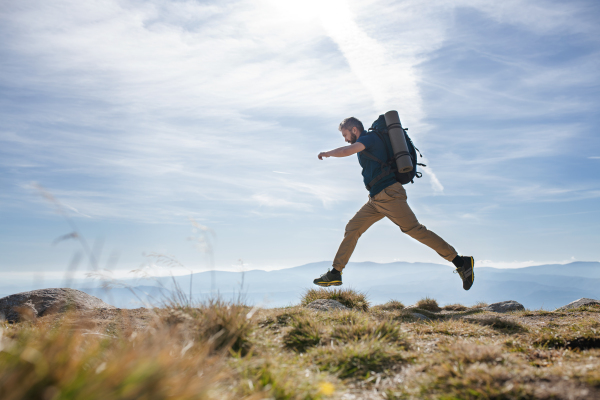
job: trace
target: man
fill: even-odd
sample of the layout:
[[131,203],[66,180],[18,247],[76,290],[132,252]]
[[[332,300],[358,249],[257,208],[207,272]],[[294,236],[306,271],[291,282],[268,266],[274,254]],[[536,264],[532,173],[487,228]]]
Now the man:
[[[433,232],[421,225],[407,203],[407,197],[405,189],[395,178],[392,172],[378,181],[369,189],[369,198],[367,202],[347,224],[343,240],[333,262],[333,268],[319,278],[313,280],[315,284],[321,286],[337,286],[342,285],[342,271],[348,262],[356,246],[359,237],[374,223],[386,217],[400,227],[401,231],[433,249],[444,259],[453,263],[463,282],[463,288],[468,291],[474,282],[474,257],[459,256],[454,248]],[[377,134],[365,131],[362,122],[351,116],[340,123],[339,128],[344,138],[350,145],[342,147],[326,152],[322,152],[317,156],[321,160],[328,157],[346,157],[356,153],[362,169],[362,174],[366,186],[382,173],[381,164],[360,153],[365,150],[378,159],[384,161],[388,159],[386,145]]]

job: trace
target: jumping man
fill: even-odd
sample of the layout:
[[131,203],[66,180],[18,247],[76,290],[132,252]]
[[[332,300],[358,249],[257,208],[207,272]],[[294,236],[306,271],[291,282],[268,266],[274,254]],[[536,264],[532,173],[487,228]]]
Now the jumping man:
[[[407,197],[405,189],[395,178],[394,174],[390,173],[375,183],[369,190],[369,199],[348,223],[345,229],[344,237],[333,262],[333,268],[319,278],[313,280],[315,284],[321,286],[337,286],[342,285],[342,271],[348,262],[356,246],[358,239],[371,225],[385,217],[400,227],[401,231],[436,251],[442,258],[453,263],[463,282],[463,288],[469,291],[474,281],[474,258],[469,256],[459,256],[454,248],[435,233],[429,230],[419,222],[407,203]],[[362,169],[362,174],[366,186],[382,173],[381,164],[361,154],[364,149],[380,160],[386,160],[388,156],[386,145],[377,134],[365,131],[362,122],[353,117],[344,119],[338,127],[344,138],[350,145],[342,147],[326,152],[322,152],[317,156],[321,160],[328,157],[346,157],[356,153]]]

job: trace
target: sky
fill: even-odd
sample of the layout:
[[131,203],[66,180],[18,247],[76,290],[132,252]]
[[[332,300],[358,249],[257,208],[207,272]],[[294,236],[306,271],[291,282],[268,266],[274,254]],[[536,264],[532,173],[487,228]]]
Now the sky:
[[[476,265],[510,268],[548,263],[600,260],[600,113],[600,5],[597,1],[485,0],[378,1],[330,0],[247,1],[137,0],[2,0],[0,8],[0,281],[9,282],[96,268],[113,270],[116,275],[138,268],[160,267],[160,271],[280,269],[334,258],[347,222],[368,199],[356,157],[317,159],[317,153],[345,145],[337,124],[352,115],[368,126],[381,114],[395,108],[424,159],[423,178],[406,186],[410,204],[420,221],[464,254],[475,256]],[[351,261],[448,263],[430,249],[403,234],[389,221],[383,219],[362,235]]]

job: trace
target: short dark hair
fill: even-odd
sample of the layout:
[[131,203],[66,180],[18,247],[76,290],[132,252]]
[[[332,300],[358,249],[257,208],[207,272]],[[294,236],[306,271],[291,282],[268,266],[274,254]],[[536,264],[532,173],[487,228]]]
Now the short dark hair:
[[344,129],[350,130],[354,127],[356,127],[361,133],[365,130],[361,121],[354,117],[350,117],[345,119],[339,124],[339,131],[343,131],[341,130]]

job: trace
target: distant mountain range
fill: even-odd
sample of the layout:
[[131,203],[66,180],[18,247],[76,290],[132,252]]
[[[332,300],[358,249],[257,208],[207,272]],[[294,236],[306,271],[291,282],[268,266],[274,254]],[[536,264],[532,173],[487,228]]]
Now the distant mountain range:
[[[507,300],[516,300],[529,309],[546,309],[551,310],[583,297],[600,299],[600,262],[576,262],[564,265],[544,265],[516,269],[476,268],[475,273],[476,278],[474,286],[468,291],[463,291],[460,279],[449,265],[398,262],[383,264],[369,262],[351,263],[345,268],[343,276],[344,288],[352,288],[366,293],[373,304],[384,303],[392,299],[401,301],[407,306],[426,296],[436,299],[441,304],[461,303],[467,305],[482,301],[490,303]],[[265,307],[280,307],[299,303],[301,296],[307,289],[316,288],[311,281],[329,269],[332,262],[318,262],[297,267],[273,271],[252,270],[243,273],[237,272],[211,271],[193,274],[192,298],[196,300],[205,299],[216,292],[225,299],[236,299],[242,296],[248,303]],[[151,286],[139,287],[140,281],[132,280],[126,282],[141,293],[149,293],[151,297],[140,295],[151,302],[174,294],[173,278],[160,278]],[[141,302],[127,289],[112,289],[112,302],[108,295],[95,291],[91,293],[112,304],[122,307],[137,307]],[[189,295],[189,276],[179,276],[174,278],[184,295]],[[165,288],[161,291],[154,286],[161,286]]]
[[[384,264],[369,262],[350,262],[344,271],[342,288],[351,288],[366,293],[373,304],[381,304],[393,299],[409,305],[426,296],[436,299],[441,305],[456,303],[471,305],[482,300],[489,303],[507,300],[516,300],[527,308],[552,310],[582,297],[600,299],[600,262],[575,262],[564,265],[544,265],[515,269],[501,269],[485,267],[475,269],[475,285],[468,291],[463,291],[459,276],[453,273],[453,267],[438,264],[397,262]],[[273,271],[252,270],[243,272],[212,271],[193,274],[192,297],[194,301],[202,300],[216,294],[227,300],[244,298],[247,303],[264,307],[277,307],[298,304],[302,295],[307,289],[316,288],[311,281],[331,268],[331,262],[318,262],[297,267]],[[136,308],[145,304],[158,305],[177,294],[187,297],[189,293],[190,275],[140,281],[132,279],[123,281],[131,288],[110,289],[110,291],[82,286],[74,287],[101,298],[108,303],[123,308]],[[5,293],[7,288],[0,288],[0,297],[13,293]],[[174,282],[178,283],[179,291],[174,287]]]

